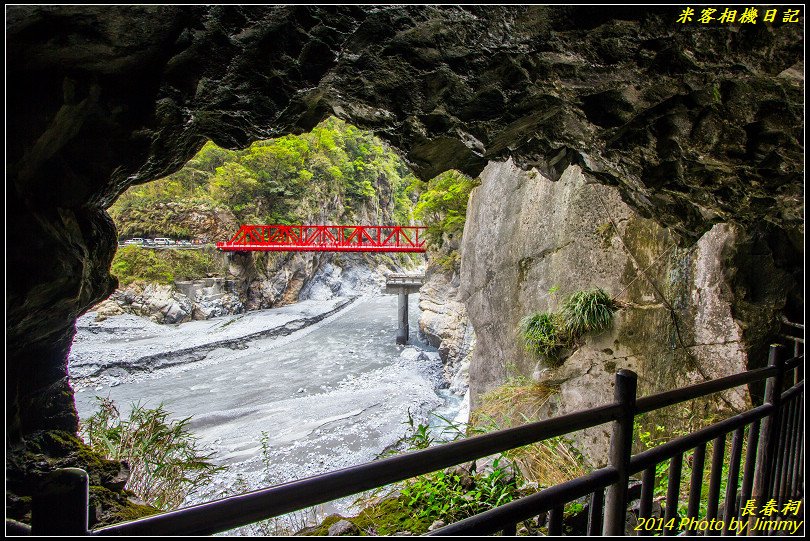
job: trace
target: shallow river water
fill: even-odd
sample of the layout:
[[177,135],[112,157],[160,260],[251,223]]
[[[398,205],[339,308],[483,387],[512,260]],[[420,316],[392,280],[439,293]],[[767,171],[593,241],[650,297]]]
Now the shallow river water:
[[[228,466],[204,495],[197,495],[185,503],[190,504],[373,460],[404,436],[409,411],[419,421],[426,419],[429,412],[437,409],[445,416],[453,417],[459,399],[437,389],[442,377],[439,356],[417,341],[418,295],[410,295],[411,343],[407,346],[395,345],[397,297],[391,296],[363,297],[323,320],[284,337],[254,339],[241,346],[246,349],[219,348],[206,353],[203,359],[140,373],[135,377],[96,381],[76,378],[76,405],[82,420],[94,411],[97,396],[108,396],[125,409],[134,401],[153,407],[161,401],[174,417],[192,417],[190,428],[200,439],[200,443],[215,454],[215,463]],[[93,325],[80,322],[72,356],[86,360],[106,349],[111,339],[89,331]],[[122,356],[139,350],[139,341],[157,341],[153,333],[136,334],[121,346]],[[184,325],[179,325],[168,338],[180,349],[184,344],[204,342],[204,337],[183,336]],[[215,334],[210,319],[207,325],[186,324],[187,332]],[[231,316],[219,326],[239,325],[239,318]],[[171,344],[161,343],[161,350],[171,350]]]

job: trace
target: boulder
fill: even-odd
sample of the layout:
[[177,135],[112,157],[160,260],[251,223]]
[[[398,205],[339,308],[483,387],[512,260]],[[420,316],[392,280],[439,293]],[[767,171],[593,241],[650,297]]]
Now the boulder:
[[351,522],[345,519],[341,519],[330,526],[328,530],[328,536],[335,536],[356,535],[360,533],[358,528]]

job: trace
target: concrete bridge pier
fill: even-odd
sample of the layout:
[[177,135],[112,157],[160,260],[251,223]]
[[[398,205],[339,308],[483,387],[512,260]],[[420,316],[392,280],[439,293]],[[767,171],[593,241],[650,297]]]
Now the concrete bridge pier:
[[399,345],[407,344],[409,336],[408,309],[408,294],[414,292],[418,292],[424,281],[424,275],[414,275],[392,274],[387,276],[386,283],[385,294],[398,294],[398,327],[396,335],[396,343]]
[[399,345],[407,344],[409,336],[408,309],[408,292],[401,290],[398,294],[398,327],[396,335],[396,343]]

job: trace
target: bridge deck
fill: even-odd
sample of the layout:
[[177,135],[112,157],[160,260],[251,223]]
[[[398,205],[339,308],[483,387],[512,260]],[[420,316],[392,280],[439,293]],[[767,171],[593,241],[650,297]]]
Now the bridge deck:
[[425,228],[420,226],[329,225],[242,225],[239,230],[229,241],[217,243],[217,249],[224,251],[316,251],[339,252],[425,252],[425,239],[419,237]]
[[402,274],[392,273],[387,275],[386,276],[386,287],[384,292],[388,294],[409,293],[417,293],[425,281],[425,274]]

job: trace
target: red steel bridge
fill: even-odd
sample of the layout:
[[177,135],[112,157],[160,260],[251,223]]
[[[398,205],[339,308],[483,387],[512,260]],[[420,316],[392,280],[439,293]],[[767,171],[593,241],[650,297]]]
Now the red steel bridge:
[[239,230],[229,241],[217,243],[217,249],[225,251],[319,251],[342,252],[425,252],[424,227],[416,226],[333,225],[242,225]]

